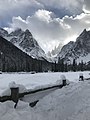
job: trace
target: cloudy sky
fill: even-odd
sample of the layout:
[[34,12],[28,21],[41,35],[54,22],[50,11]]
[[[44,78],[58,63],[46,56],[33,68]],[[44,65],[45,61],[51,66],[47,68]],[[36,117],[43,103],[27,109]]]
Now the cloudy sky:
[[86,28],[88,31],[90,28],[90,0],[0,0],[0,27],[2,27],[8,30],[9,31],[11,31],[19,27],[23,29],[23,30],[28,29],[30,30],[34,37],[39,43],[42,48],[47,52],[47,51],[52,49],[60,43],[62,44],[66,44],[68,42],[72,40],[74,41],[79,34]]

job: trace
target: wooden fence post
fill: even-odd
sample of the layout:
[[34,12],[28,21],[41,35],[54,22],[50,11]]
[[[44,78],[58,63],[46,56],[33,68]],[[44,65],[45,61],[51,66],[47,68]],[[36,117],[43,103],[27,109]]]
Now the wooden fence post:
[[16,108],[19,98],[19,87],[14,87],[16,88],[10,88],[11,90],[11,100],[15,102],[16,104],[15,103],[14,108]]
[[65,75],[61,75],[62,85],[62,86],[66,86],[67,83]]
[[84,81],[83,73],[80,73],[79,77],[79,81]]
[[64,86],[66,86],[66,79],[64,80],[62,80],[63,87]]

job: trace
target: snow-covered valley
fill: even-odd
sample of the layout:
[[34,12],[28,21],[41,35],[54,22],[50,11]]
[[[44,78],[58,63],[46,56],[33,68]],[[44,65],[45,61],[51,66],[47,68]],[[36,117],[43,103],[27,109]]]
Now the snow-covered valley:
[[47,95],[43,96],[36,105],[36,106],[32,108],[28,105],[30,104],[24,100],[25,101],[19,101],[19,102],[16,109],[13,108],[14,104],[15,103],[11,101],[7,101],[3,103],[0,103],[0,120],[42,120],[90,120],[90,83],[89,79],[88,81],[85,80],[84,82],[80,81],[79,82],[79,77],[80,73],[83,73],[84,78],[90,78],[90,71],[85,71],[87,72],[72,72],[58,73],[60,72],[54,73],[37,73],[33,74],[27,73],[4,73],[0,74],[0,94],[1,94],[7,89],[10,82],[14,81],[15,83],[24,85],[27,88],[25,89],[30,89],[32,90],[37,88],[41,88],[49,85],[53,85],[59,81],[61,76],[61,75],[65,75],[66,77],[70,82],[70,84],[69,85],[64,87],[61,89],[56,89],[52,91],[47,92]]
[[38,73],[32,74],[28,72],[26,73],[22,72],[24,73],[20,72],[22,73],[4,73],[0,74],[0,84],[1,82],[0,87],[0,93],[3,93],[1,92],[8,88],[9,83],[13,81],[17,84],[21,84],[23,85],[28,89],[33,89],[42,87],[55,84],[59,79],[60,81],[60,76],[63,75],[65,75],[67,80],[74,82],[78,82],[79,80],[79,74],[82,73],[83,73],[83,74],[85,78],[89,78],[90,77],[89,73],[90,73],[89,71],[84,71],[86,72],[65,72],[61,73],[63,72],[59,72],[53,73],[55,72],[43,73]]

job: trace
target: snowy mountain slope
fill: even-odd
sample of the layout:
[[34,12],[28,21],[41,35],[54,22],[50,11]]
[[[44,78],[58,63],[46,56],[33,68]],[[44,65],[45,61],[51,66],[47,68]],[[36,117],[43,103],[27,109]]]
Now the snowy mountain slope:
[[3,37],[8,35],[8,32],[2,28],[0,28],[0,36],[2,36]]
[[0,57],[0,70],[3,71],[8,71],[6,72],[15,71],[27,71],[27,68],[29,67],[26,67],[28,63],[28,66],[30,66],[28,70],[29,70],[33,67],[31,66],[33,62],[31,63],[29,62],[33,60],[31,57],[22,51],[10,42],[5,39],[4,38],[0,36],[0,54],[1,52]]
[[33,37],[29,30],[24,31],[20,30],[18,30],[16,31],[11,33],[10,36],[14,36],[10,41],[17,46],[21,46],[19,47],[21,48],[31,56],[38,59],[39,58],[45,57],[45,53],[34,38]]
[[[76,59],[78,63],[79,62],[82,60],[85,62],[86,62],[90,61],[90,31],[86,31],[86,28],[79,36],[76,40],[76,42],[69,42],[67,45],[63,46],[63,47],[57,56],[58,59],[60,56],[61,60],[62,58],[66,61],[71,61],[72,63],[73,59]],[[89,59],[85,60],[85,57]]]
[[22,29],[17,29],[9,34],[8,35],[8,31],[7,33],[4,29],[1,29],[0,34],[2,36],[6,39],[12,43],[20,49],[28,54],[32,57],[37,59],[41,59],[45,58],[46,60],[46,56],[45,53],[39,45],[38,43],[33,37],[31,33],[28,29],[24,31],[20,30]]
[[62,47],[60,54],[59,52],[58,57],[62,58],[60,59],[65,58],[65,56],[67,56],[69,54],[70,50],[72,51],[74,44],[73,40],[72,42],[71,40],[67,45],[63,46],[63,49]]
[[56,47],[55,45],[55,47],[51,52],[50,50],[47,54],[48,57],[55,57],[60,51],[63,45],[61,43]]

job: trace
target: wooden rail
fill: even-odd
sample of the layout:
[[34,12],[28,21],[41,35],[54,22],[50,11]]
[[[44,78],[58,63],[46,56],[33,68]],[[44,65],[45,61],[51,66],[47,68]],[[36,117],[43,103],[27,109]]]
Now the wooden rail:
[[[18,95],[17,99],[23,98],[25,95],[33,94],[38,92],[48,90],[54,88],[62,88],[63,86],[70,85],[65,82],[67,81],[62,81],[64,82],[60,85],[54,85],[49,87],[37,89],[38,90],[32,90],[28,91],[30,90],[26,91],[28,92],[18,93]],[[14,93],[10,92],[13,94],[9,96],[0,96],[0,102],[4,102],[8,100],[13,100],[14,102],[16,101],[16,100],[14,101],[14,95],[13,97],[14,94],[16,99],[16,95],[14,90]],[[84,80],[90,80],[90,78],[84,78]]]
[[[65,86],[69,84],[64,84],[66,83],[65,80],[63,84],[59,85],[54,85],[49,87],[37,89],[38,90],[33,90],[29,91],[29,89],[27,92],[19,93],[18,94],[16,97],[17,92],[16,94],[14,89],[14,92],[12,93],[12,89],[11,88],[11,92],[12,94],[10,96],[0,96],[0,102],[4,102],[8,100],[13,100],[14,102],[18,100],[17,99],[23,98],[25,95],[33,94],[38,92],[48,90],[54,88],[63,88],[61,87]],[[15,96],[15,97],[14,98],[14,96]],[[17,96],[18,96],[18,97],[17,98]]]
[[84,78],[84,80],[90,80],[90,78]]
[[[48,90],[54,88],[60,88],[60,89],[65,86],[68,85],[70,85],[66,83],[66,80],[63,80],[61,85],[55,85],[44,88],[42,88],[35,90],[28,90],[27,92],[19,93],[19,88],[11,88],[11,95],[9,96],[0,96],[0,102],[4,102],[10,100],[14,101],[16,103],[14,107],[15,108],[16,108],[18,101],[18,100],[22,98],[26,95],[32,94],[43,91]],[[39,100],[35,101],[34,101],[31,103],[30,104],[31,107],[35,106],[36,104]],[[90,80],[90,78],[84,78],[83,81],[86,80]]]
[[32,94],[42,91],[48,90],[54,88],[62,88],[64,86],[62,85],[53,85],[55,86],[51,86],[46,88],[42,88],[35,90],[30,91],[22,93],[19,93],[19,98],[24,97],[24,95]]

